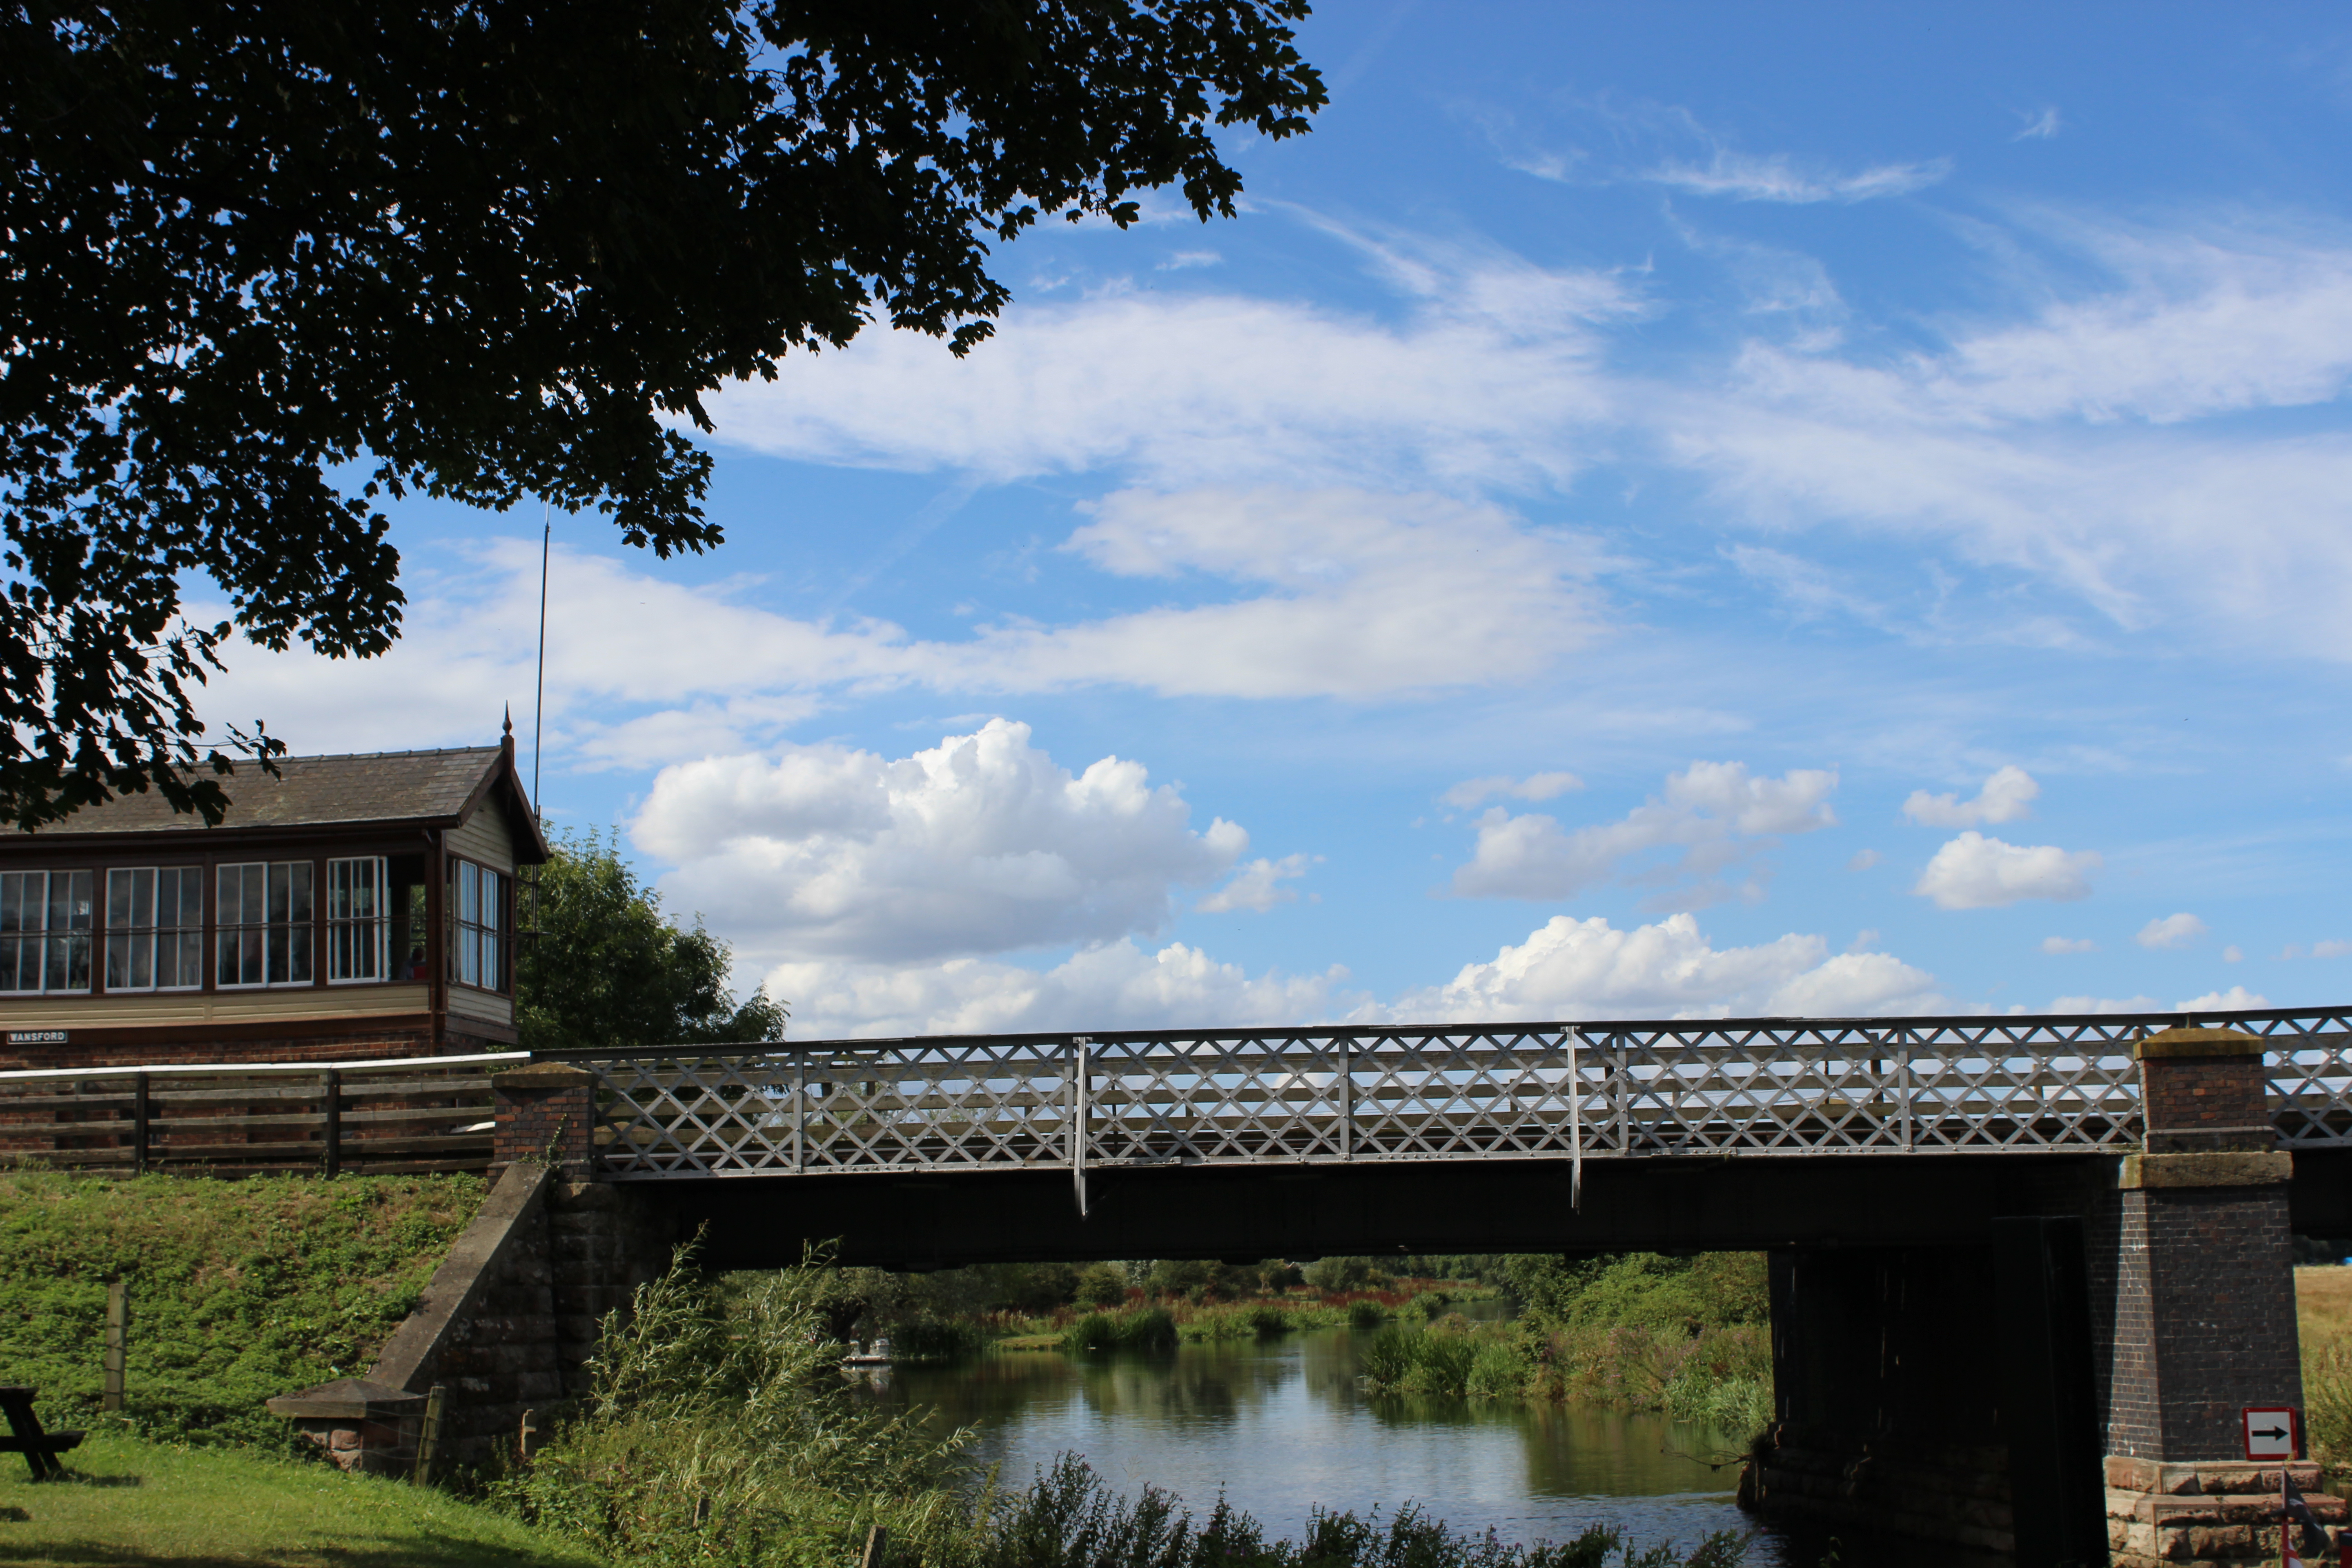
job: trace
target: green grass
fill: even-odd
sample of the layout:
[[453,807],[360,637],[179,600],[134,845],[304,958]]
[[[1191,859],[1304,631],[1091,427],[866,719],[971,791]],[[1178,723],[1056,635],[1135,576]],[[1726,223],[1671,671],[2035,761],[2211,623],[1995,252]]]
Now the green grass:
[[[65,1458],[74,1474],[67,1480],[33,1484],[19,1457],[0,1455],[0,1561],[27,1568],[104,1568],[138,1563],[170,1568],[588,1568],[598,1560],[553,1542],[513,1519],[438,1491],[388,1479],[344,1476],[321,1462],[290,1460],[232,1449],[176,1447],[95,1435]],[[23,1509],[30,1520],[14,1521],[10,1509]]]
[[119,1273],[129,1280],[131,1307],[125,1412],[138,1435],[165,1441],[282,1444],[284,1425],[261,1408],[264,1399],[341,1375],[363,1374],[386,1338],[413,1307],[451,1243],[478,1211],[485,1188],[475,1176],[215,1179],[160,1174],[131,1179],[0,1171],[0,1381],[37,1386],[45,1422],[87,1427],[99,1399],[107,1278]]

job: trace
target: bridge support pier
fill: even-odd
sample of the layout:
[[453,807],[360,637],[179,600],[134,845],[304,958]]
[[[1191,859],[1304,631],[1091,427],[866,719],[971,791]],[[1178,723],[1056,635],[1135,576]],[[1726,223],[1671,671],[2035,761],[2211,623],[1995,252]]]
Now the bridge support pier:
[[[2286,1188],[2293,1159],[2273,1146],[2260,1041],[2227,1031],[2170,1029],[2139,1043],[2146,1141],[2140,1152],[2010,1182],[1987,1245],[1912,1248],[1795,1247],[1774,1253],[1772,1274],[1777,1418],[1756,1468],[1757,1502],[1768,1511],[1848,1530],[1894,1531],[2014,1557],[2021,1568],[2109,1562],[2116,1568],[2264,1562],[2277,1552],[2279,1466],[2244,1461],[2240,1411],[2250,1405],[2302,1404]],[[2322,1520],[2341,1524],[2345,1504],[2319,1495],[2316,1466],[2291,1467]]]

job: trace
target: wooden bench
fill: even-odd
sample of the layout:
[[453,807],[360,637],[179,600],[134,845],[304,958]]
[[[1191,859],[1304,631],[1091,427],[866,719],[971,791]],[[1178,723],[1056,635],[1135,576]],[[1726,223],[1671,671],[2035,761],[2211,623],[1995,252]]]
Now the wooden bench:
[[33,1408],[36,1389],[26,1385],[0,1385],[0,1413],[5,1415],[11,1435],[0,1438],[0,1452],[23,1452],[36,1481],[61,1477],[66,1471],[56,1456],[79,1446],[87,1434],[81,1431],[45,1432]]

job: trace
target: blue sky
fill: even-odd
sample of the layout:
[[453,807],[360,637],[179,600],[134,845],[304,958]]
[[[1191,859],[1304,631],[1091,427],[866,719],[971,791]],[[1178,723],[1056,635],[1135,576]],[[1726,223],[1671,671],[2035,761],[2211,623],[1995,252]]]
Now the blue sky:
[[[590,519],[556,518],[542,800],[558,826],[614,827],[677,913],[699,912],[793,1008],[799,1036],[1265,1022],[1973,1011],[2339,1002],[2352,980],[2347,696],[2352,250],[2343,144],[2352,105],[2352,25],[2333,6],[1330,5],[1301,33],[1334,100],[1305,139],[1232,143],[1249,186],[1242,217],[1203,226],[1162,199],[1133,230],[1050,224],[998,254],[1018,301],[970,359],[882,331],[715,400],[719,552],[660,563]],[[261,713],[301,752],[478,742],[509,700],[528,734],[540,519],[410,505],[395,520],[415,607],[404,647],[369,667],[247,653],[213,699],[223,716]]]

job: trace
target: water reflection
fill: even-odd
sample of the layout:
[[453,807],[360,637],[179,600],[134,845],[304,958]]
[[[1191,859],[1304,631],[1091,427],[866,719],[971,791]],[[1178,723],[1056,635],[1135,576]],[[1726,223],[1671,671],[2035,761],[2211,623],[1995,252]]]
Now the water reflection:
[[[1148,1481],[1177,1493],[1200,1510],[1223,1493],[1276,1534],[1297,1534],[1316,1504],[1364,1513],[1412,1501],[1455,1524],[1523,1541],[1571,1536],[1597,1519],[1617,1526],[1634,1541],[1695,1543],[1711,1531],[1752,1525],[1731,1502],[1737,1465],[1708,1466],[1738,1447],[1733,1436],[1657,1417],[1506,1402],[1369,1396],[1357,1381],[1366,1335],[1328,1329],[1253,1342],[1188,1344],[1159,1356],[1001,1353],[959,1368],[900,1368],[866,1386],[887,1404],[936,1405],[945,1422],[979,1427],[978,1457],[1017,1486],[1062,1450],[1077,1451],[1115,1484],[1131,1491]],[[1750,1561],[1762,1567],[1789,1562],[1778,1539],[1760,1539]]]

